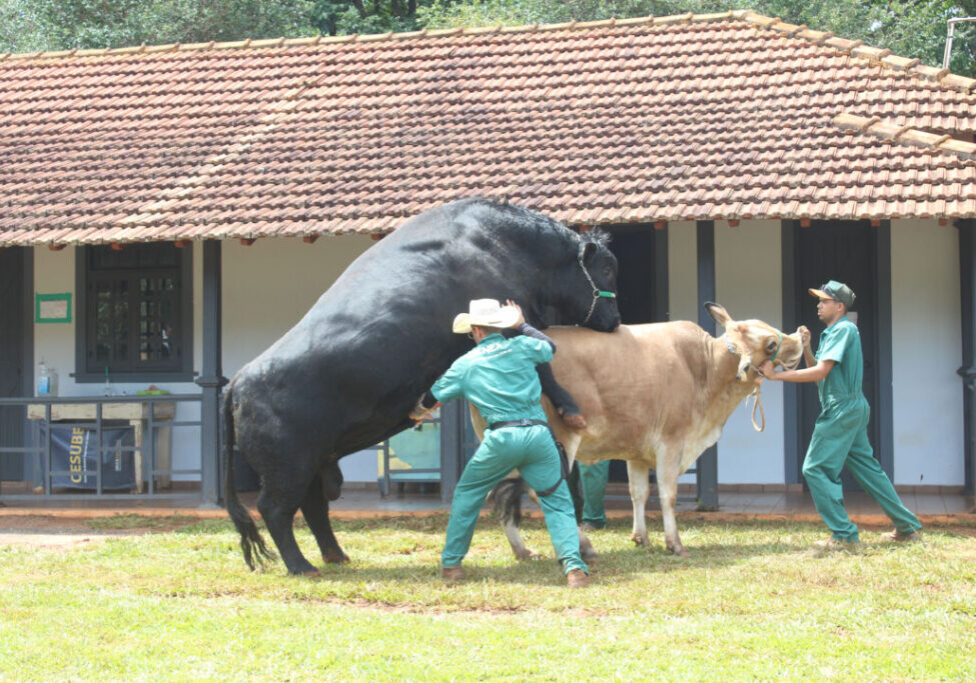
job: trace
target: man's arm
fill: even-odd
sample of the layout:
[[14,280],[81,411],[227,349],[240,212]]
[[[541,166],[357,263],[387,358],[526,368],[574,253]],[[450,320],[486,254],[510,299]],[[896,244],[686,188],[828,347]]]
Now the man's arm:
[[818,382],[825,379],[835,364],[834,360],[821,360],[813,366],[799,370],[786,370],[777,372],[771,360],[763,363],[760,369],[764,377],[771,380],[777,380],[795,383]]

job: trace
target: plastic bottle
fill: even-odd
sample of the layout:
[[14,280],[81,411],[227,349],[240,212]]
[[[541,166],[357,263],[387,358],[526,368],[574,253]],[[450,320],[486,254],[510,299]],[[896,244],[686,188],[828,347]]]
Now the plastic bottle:
[[111,396],[115,393],[110,381],[108,368],[106,365],[105,370],[105,375],[104,396]]
[[50,376],[44,360],[42,359],[39,365],[39,369],[37,387],[37,396],[46,396],[51,394],[51,387]]
[[47,373],[49,382],[49,394],[52,396],[58,396],[58,374],[54,368],[52,367],[47,369]]

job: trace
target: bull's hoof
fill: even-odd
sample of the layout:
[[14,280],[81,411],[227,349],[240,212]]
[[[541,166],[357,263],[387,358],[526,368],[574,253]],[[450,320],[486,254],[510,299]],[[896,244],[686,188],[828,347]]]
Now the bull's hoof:
[[333,564],[340,564],[349,562],[350,558],[341,550],[337,552],[330,552],[323,555],[323,559],[326,563]]
[[635,546],[642,547],[646,547],[649,543],[648,538],[645,536],[632,535],[630,539],[634,542]]
[[581,558],[589,565],[597,564],[599,556],[593,549],[588,552],[581,553]]
[[682,557],[690,557],[691,553],[684,548],[684,547],[680,545],[676,547],[667,547],[671,552],[677,556]]
[[542,556],[541,554],[535,551],[526,548],[519,551],[515,551],[515,555],[518,560],[539,560]]
[[302,572],[302,576],[313,578],[320,577],[321,575],[320,571],[314,568],[313,570]]

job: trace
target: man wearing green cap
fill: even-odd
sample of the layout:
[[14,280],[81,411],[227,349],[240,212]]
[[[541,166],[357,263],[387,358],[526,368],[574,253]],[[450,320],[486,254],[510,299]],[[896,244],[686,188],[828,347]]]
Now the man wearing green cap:
[[[419,420],[438,403],[463,395],[478,409],[487,424],[481,444],[465,467],[454,493],[442,556],[442,576],[451,582],[463,578],[461,563],[469,548],[480,511],[490,490],[514,469],[518,469],[523,478],[538,494],[551,540],[570,587],[585,587],[589,582],[587,566],[581,558],[579,536],[570,492],[563,477],[559,454],[540,402],[541,386],[536,366],[552,360],[555,345],[548,337],[526,323],[520,307],[510,300],[502,307],[495,299],[479,299],[469,302],[469,312],[457,314],[453,323],[454,333],[471,333],[477,346],[458,359],[419,401],[410,417]],[[506,329],[518,330],[519,335],[506,339],[501,333]]]
[[804,462],[803,473],[818,511],[832,533],[831,538],[819,545],[824,549],[854,549],[859,540],[857,527],[850,519],[844,507],[841,471],[845,464],[863,489],[871,495],[895,525],[895,531],[887,535],[888,540],[914,541],[919,539],[920,521],[901,502],[890,481],[874,457],[867,433],[870,409],[862,391],[863,359],[859,333],[856,326],[845,315],[854,304],[855,295],[847,285],[831,280],[819,289],[809,289],[810,294],[818,299],[817,316],[826,326],[820,337],[816,357],[811,350],[809,329],[801,327],[807,369],[775,371],[772,363],[765,362],[760,370],[767,379],[795,382],[817,382],[821,408]]

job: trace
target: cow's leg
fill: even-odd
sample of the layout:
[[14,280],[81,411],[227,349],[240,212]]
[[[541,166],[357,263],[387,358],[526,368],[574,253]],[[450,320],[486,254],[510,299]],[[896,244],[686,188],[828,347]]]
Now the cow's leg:
[[496,485],[490,495],[490,502],[493,511],[499,519],[503,530],[516,558],[522,560],[540,558],[540,554],[527,548],[524,543],[519,530],[519,526],[521,519],[521,498],[524,488],[523,481],[520,477],[504,479]]
[[680,451],[659,453],[657,459],[657,481],[663,522],[664,526],[666,547],[675,554],[681,556],[688,556],[689,554],[681,544],[676,524],[675,509],[678,479],[680,475],[678,463],[681,455]]
[[293,520],[298,508],[281,504],[273,499],[268,493],[268,488],[263,488],[258,498],[257,505],[263,519],[290,574],[298,575],[302,574],[310,576],[318,575],[318,570],[308,562],[299,548],[294,535]]
[[329,518],[328,499],[334,499],[332,490],[337,490],[337,486],[334,481],[330,483],[331,474],[327,469],[314,478],[302,503],[301,508],[303,515],[319,546],[323,559],[327,563],[339,563],[348,562],[349,558],[342,550],[333,532]]
[[633,515],[631,540],[638,546],[645,546],[649,544],[645,517],[645,508],[649,490],[648,480],[649,472],[648,466],[642,463],[628,460],[627,466],[629,485],[629,490],[632,502]]

